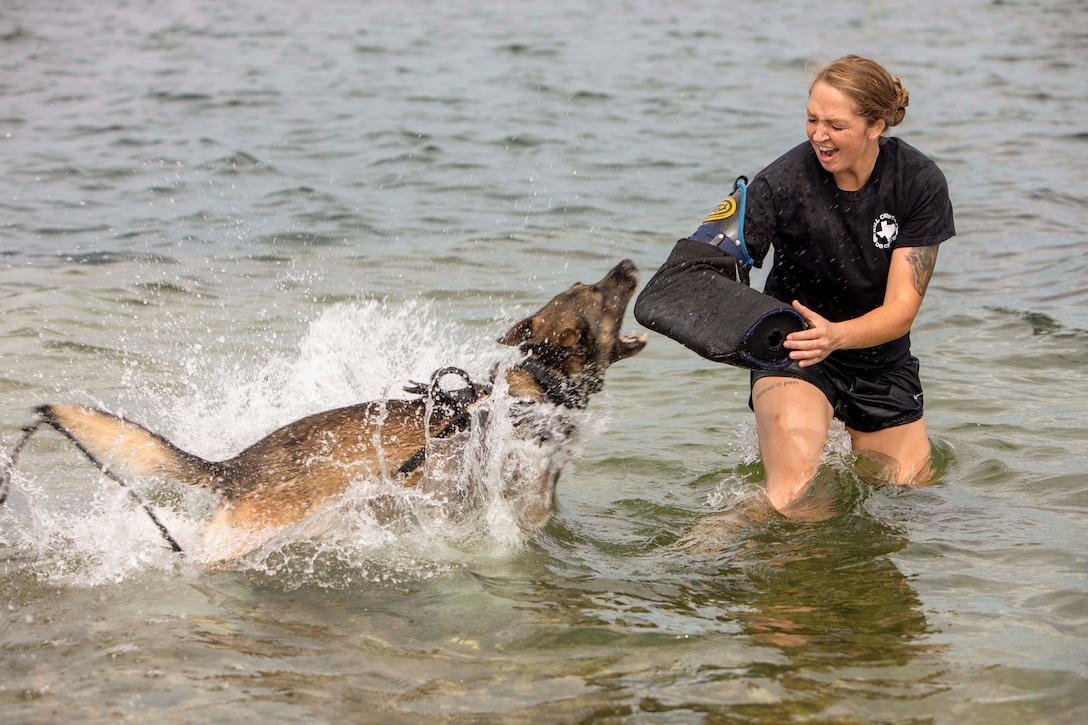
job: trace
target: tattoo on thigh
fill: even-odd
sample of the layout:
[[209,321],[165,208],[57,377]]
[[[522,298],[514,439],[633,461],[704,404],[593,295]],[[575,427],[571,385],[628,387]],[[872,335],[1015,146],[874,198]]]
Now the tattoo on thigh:
[[932,246],[916,247],[911,249],[906,257],[914,272],[914,286],[919,295],[924,297],[934,269],[938,248],[936,244]]
[[784,379],[767,386],[756,395],[753,402],[757,401],[770,391],[775,389],[798,384],[798,381],[794,379]]

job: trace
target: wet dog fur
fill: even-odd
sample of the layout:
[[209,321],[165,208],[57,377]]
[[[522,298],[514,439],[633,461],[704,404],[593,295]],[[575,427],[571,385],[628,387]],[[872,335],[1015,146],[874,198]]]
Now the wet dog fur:
[[[100,410],[80,405],[46,405],[38,409],[39,421],[58,429],[115,481],[144,476],[163,477],[212,491],[220,500],[205,533],[204,560],[211,562],[227,561],[254,551],[282,531],[334,505],[356,479],[379,476],[433,492],[451,484],[449,460],[457,458],[465,444],[465,435],[449,435],[450,428],[466,426],[465,410],[424,398],[373,401],[314,414],[284,426],[227,460],[209,461],[180,449],[169,440],[137,424]],[[600,389],[606,369],[614,362],[637,354],[645,346],[645,337],[621,336],[619,331],[628,304],[638,284],[635,264],[625,259],[596,284],[575,284],[530,316],[513,325],[498,341],[521,349],[523,360],[497,372],[510,395],[519,401],[525,423],[525,407],[580,408]],[[527,530],[542,524],[553,508],[555,486],[564,460],[540,467],[516,467],[503,471],[504,493],[521,526]],[[474,406],[491,392],[491,385],[473,387]],[[533,425],[523,425],[523,435],[542,435]],[[404,464],[415,457],[422,465]]]

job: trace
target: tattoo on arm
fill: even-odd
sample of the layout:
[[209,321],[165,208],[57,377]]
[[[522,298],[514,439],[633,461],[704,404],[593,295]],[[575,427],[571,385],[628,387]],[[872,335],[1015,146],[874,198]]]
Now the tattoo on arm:
[[915,289],[920,296],[924,297],[934,269],[938,248],[937,244],[931,246],[915,247],[911,248],[907,256],[907,260],[914,272],[913,280]]

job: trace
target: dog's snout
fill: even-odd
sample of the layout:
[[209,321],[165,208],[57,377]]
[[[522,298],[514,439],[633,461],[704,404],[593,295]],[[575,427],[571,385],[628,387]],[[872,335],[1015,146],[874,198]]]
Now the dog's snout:
[[624,287],[629,287],[633,289],[638,284],[638,273],[637,266],[629,259],[624,259],[611,270],[599,284],[618,284]]
[[631,259],[624,259],[613,268],[613,273],[636,280],[637,280],[638,272],[637,267]]

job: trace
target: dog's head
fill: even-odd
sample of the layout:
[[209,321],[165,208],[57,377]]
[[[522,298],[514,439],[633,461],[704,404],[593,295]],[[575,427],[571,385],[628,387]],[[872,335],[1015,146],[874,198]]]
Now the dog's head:
[[638,285],[637,269],[629,259],[617,264],[601,281],[589,285],[578,283],[555,297],[535,314],[518,322],[499,339],[501,343],[518,347],[529,355],[521,367],[543,390],[549,400],[572,407],[583,407],[589,395],[600,389],[605,371],[613,362],[638,354],[646,344],[646,336],[620,335],[620,329],[627,306]]

